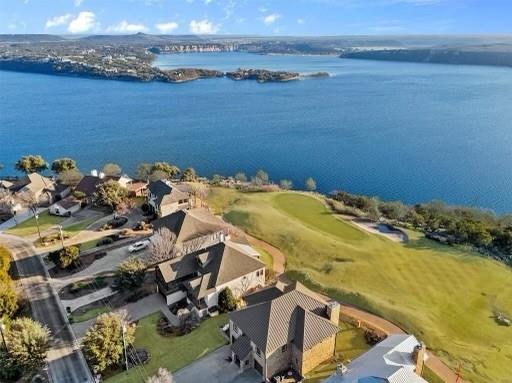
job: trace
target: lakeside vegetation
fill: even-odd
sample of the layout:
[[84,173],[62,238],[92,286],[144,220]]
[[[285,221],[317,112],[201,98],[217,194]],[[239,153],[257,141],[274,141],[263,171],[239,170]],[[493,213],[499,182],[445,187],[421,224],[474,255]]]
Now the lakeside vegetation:
[[292,192],[270,193],[246,193],[226,188],[214,188],[209,197],[209,206],[230,222],[251,234],[277,247],[285,253],[287,275],[344,302],[353,304],[390,320],[422,340],[451,367],[456,368],[461,362],[464,379],[474,382],[498,381],[508,376],[512,350],[512,345],[504,342],[512,336],[510,328],[498,325],[495,317],[499,313],[512,315],[512,270],[507,266],[481,256],[477,253],[443,245],[427,239],[421,234],[412,232],[406,244],[396,243],[380,236],[367,233],[333,215],[318,198]]

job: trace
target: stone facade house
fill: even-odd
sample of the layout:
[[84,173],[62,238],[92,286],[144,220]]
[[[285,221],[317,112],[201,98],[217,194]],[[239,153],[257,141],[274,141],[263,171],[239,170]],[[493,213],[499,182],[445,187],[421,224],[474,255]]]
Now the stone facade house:
[[240,250],[236,245],[229,241],[225,241],[211,246],[205,249],[172,259],[156,265],[156,278],[159,292],[164,296],[168,305],[172,305],[180,301],[185,301],[191,310],[195,310],[201,317],[207,314],[209,310],[217,306],[218,302],[218,294],[228,286],[235,295],[242,296],[248,292],[265,285],[265,265],[257,258]]
[[335,302],[328,302],[297,282],[289,286],[277,285],[248,296],[246,300],[248,307],[230,314],[230,339],[233,362],[238,364],[242,370],[246,368],[254,368],[265,380],[269,380],[276,376],[286,376],[290,371],[296,375],[303,376],[321,363],[330,359],[335,353],[336,335],[338,331],[339,311],[339,304]]
[[152,213],[159,217],[164,217],[177,211],[187,209],[190,207],[190,196],[188,193],[181,191],[175,184],[161,180],[149,183],[146,197],[148,205]]

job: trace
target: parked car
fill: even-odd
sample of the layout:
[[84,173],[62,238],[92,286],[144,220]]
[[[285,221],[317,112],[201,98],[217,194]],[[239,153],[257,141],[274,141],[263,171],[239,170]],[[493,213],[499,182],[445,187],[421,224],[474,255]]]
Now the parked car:
[[150,241],[148,240],[142,240],[144,241],[140,241],[136,242],[128,247],[128,251],[131,253],[137,252],[142,250],[148,247],[150,243]]

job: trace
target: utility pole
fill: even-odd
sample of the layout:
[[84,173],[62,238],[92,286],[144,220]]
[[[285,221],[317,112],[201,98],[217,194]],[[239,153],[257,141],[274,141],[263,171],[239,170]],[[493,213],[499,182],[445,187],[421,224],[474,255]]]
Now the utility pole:
[[127,371],[128,369],[128,363],[127,352],[126,348],[125,335],[126,327],[124,323],[122,323],[122,331],[123,345],[124,351],[125,363],[125,367]]
[[62,225],[58,225],[58,227],[60,235],[60,236],[62,247],[63,250],[65,248],[64,244],[63,229]]

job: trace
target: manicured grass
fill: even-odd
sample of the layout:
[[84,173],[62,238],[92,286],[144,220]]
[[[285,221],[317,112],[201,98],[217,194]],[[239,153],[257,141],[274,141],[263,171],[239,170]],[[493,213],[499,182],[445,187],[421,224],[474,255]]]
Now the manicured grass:
[[336,340],[336,355],[334,359],[319,366],[306,375],[305,383],[320,383],[336,371],[336,366],[338,362],[347,362],[353,360],[362,354],[370,348],[367,344],[364,335],[364,330],[358,328],[349,323],[344,322],[340,322],[340,331],[337,335]]
[[86,321],[90,319],[92,319],[103,313],[109,312],[112,311],[108,308],[103,306],[101,307],[93,308],[89,309],[84,312],[80,312],[80,309],[77,310],[76,313],[71,314],[70,319],[72,318],[73,323],[77,323]]
[[406,245],[393,242],[381,236],[370,234],[332,216],[318,199],[297,193],[242,193],[228,189],[213,189],[209,203],[215,212],[224,212],[225,219],[282,250],[287,258],[287,275],[342,301],[354,304],[392,321],[416,336],[453,368],[462,363],[464,379],[474,382],[499,382],[509,377],[512,354],[511,328],[497,325],[492,316],[496,310],[512,317],[512,269],[471,252],[465,252],[430,241],[416,233]]
[[96,219],[86,219],[88,220],[81,221],[71,225],[65,227],[64,230],[67,233],[71,236],[78,234],[81,231],[85,229],[90,225],[96,221]]
[[[32,235],[37,233],[36,218],[32,217],[7,230],[6,233],[19,236],[27,236]],[[39,214],[39,223],[40,231],[43,232],[53,226],[60,224],[65,218],[51,215],[46,211]]]
[[[135,345],[136,348],[145,348],[151,353],[151,360],[143,367],[149,376],[156,373],[159,367],[163,367],[173,372],[182,368],[224,345],[226,341],[219,332],[219,327],[227,323],[228,319],[226,315],[210,318],[201,323],[200,327],[191,332],[190,334],[182,336],[172,336],[166,337],[159,335],[156,329],[156,325],[160,317],[161,313],[155,313],[139,321],[137,327]],[[109,383],[139,383],[147,378],[142,379],[138,369],[130,369],[129,371],[120,373],[112,377],[104,380]]]

